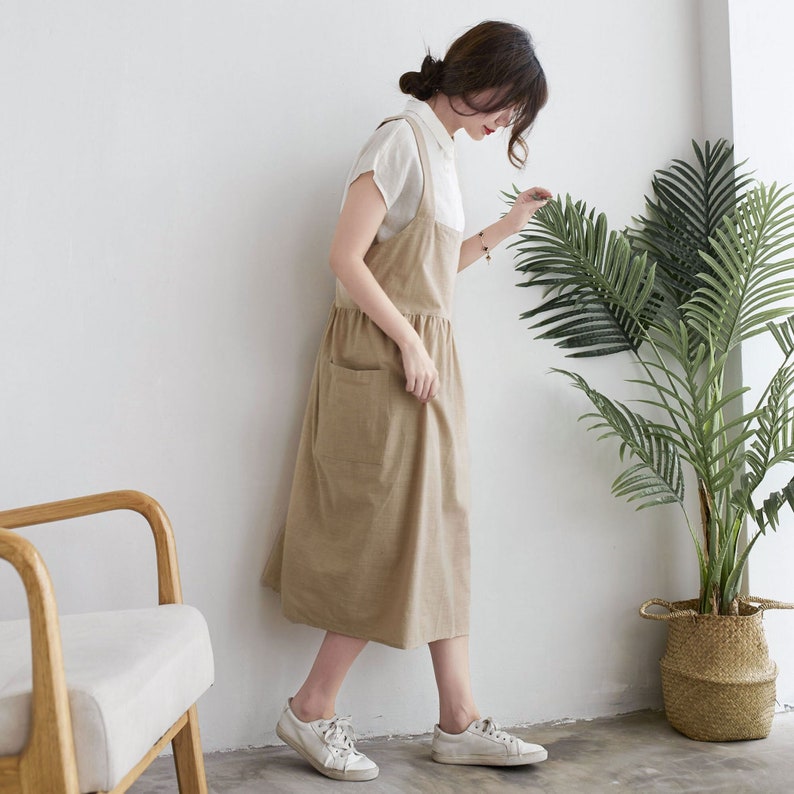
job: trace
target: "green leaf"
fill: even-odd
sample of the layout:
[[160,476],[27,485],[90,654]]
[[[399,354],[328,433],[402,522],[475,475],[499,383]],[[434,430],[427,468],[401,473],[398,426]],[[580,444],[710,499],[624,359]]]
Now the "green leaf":
[[618,477],[612,485],[614,495],[625,497],[630,501],[640,501],[639,509],[653,505],[673,502],[683,505],[684,491],[684,480],[680,459],[673,443],[665,430],[619,403],[610,400],[594,389],[578,374],[558,369],[554,369],[570,378],[574,386],[584,391],[596,409],[596,413],[584,414],[581,419],[594,419],[589,429],[606,429],[600,438],[617,437],[620,442],[620,455],[627,453],[638,462]]
[[758,422],[754,435],[754,439],[745,452],[744,459],[749,470],[748,488],[753,491],[758,487],[768,471],[775,465],[782,462],[794,462],[794,429],[792,425],[794,410],[789,401],[789,396],[794,388],[794,365],[783,364],[775,373],[770,383],[767,400],[764,406],[756,412]]
[[781,257],[794,243],[794,192],[773,185],[768,188],[762,184],[748,192],[733,216],[733,225],[727,217],[725,227],[718,229],[711,241],[713,254],[701,254],[712,272],[702,275],[702,284],[683,307],[688,324],[703,336],[713,338],[717,353],[728,352],[741,342],[768,329],[770,321],[790,313],[793,309],[781,302],[794,298],[794,257]]
[[699,252],[711,253],[711,241],[726,216],[730,216],[743,196],[743,190],[751,180],[748,174],[738,173],[743,164],[732,165],[733,147],[722,139],[713,144],[708,141],[702,149],[694,140],[692,144],[696,161],[695,165],[676,159],[670,167],[656,172],[652,184],[655,200],[646,197],[647,214],[636,219],[637,230],[627,230],[635,253],[645,253],[658,264],[657,282],[665,285],[672,296],[675,308],[683,304],[702,283],[701,274],[704,269]]
[[769,321],[767,327],[783,352],[785,358],[787,359],[794,354],[794,315],[789,315],[783,323],[777,324]]
[[731,502],[745,512],[757,525],[762,534],[766,533],[767,528],[777,530],[779,512],[781,507],[786,504],[794,511],[794,478],[792,478],[782,490],[773,492],[765,499],[761,508],[756,508],[752,498],[752,492],[754,484],[753,478],[745,474],[741,479],[741,486],[732,495]]
[[723,588],[723,592],[722,601],[724,610],[737,596],[741,585],[741,578],[751,551],[759,537],[761,536],[762,532],[757,532],[748,543],[731,571]]
[[521,315],[522,319],[533,319],[537,321],[531,328],[544,329],[539,338],[552,340],[560,347],[580,351],[570,355],[575,357],[608,355],[629,350],[635,351],[646,337],[646,327],[659,300],[654,294],[654,266],[645,255],[633,255],[628,241],[622,233],[608,230],[605,216],[588,210],[584,202],[575,202],[568,196],[563,204],[560,198],[550,201],[533,217],[528,230],[520,235],[522,244],[517,255],[517,269],[530,277],[519,286],[544,288],[544,301]]

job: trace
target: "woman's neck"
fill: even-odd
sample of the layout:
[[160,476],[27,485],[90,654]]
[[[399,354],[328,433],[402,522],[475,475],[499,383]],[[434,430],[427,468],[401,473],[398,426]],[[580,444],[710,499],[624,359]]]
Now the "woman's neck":
[[427,103],[431,108],[447,130],[452,138],[455,132],[462,127],[459,116],[452,107],[448,96],[442,93],[437,93],[430,98]]

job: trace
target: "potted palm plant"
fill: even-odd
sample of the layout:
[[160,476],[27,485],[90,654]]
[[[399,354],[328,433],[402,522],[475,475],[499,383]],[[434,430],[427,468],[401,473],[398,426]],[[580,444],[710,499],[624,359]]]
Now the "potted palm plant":
[[[584,415],[601,439],[615,439],[625,469],[612,484],[613,493],[634,503],[639,510],[662,504],[677,503],[697,556],[700,577],[698,598],[673,604],[655,598],[640,607],[643,617],[669,621],[668,645],[661,667],[666,712],[671,725],[692,738],[711,740],[758,738],[769,734],[774,708],[776,665],[769,659],[761,623],[763,610],[784,604],[741,596],[742,579],[749,555],[761,536],[777,528],[782,505],[794,506],[794,480],[760,500],[757,491],[770,470],[794,462],[794,310],[788,303],[794,296],[794,194],[787,188],[760,184],[733,162],[733,148],[724,140],[700,146],[693,142],[694,162],[678,160],[654,175],[645,213],[624,231],[609,230],[606,217],[577,200],[556,198],[540,210],[516,242],[516,268],[528,277],[518,286],[542,288],[542,300],[522,315],[539,336],[569,351],[571,357],[629,355],[636,361],[641,410],[601,394],[577,372],[555,369],[586,394],[593,409]],[[734,364],[742,342],[759,334],[768,334],[780,350],[780,363],[763,392],[751,397]],[[654,603],[668,611],[649,610]]]

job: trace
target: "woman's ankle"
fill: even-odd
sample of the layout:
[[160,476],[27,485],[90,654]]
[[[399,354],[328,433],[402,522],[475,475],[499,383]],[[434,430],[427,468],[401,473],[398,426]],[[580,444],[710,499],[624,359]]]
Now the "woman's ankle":
[[453,734],[459,734],[466,730],[471,723],[480,718],[479,712],[473,707],[468,708],[460,708],[448,711],[442,712],[439,721],[439,727],[444,733]]
[[290,698],[289,702],[291,710],[300,721],[305,722],[311,722],[320,719],[331,719],[335,714],[335,704],[329,703],[323,699],[310,697],[298,692],[294,697]]

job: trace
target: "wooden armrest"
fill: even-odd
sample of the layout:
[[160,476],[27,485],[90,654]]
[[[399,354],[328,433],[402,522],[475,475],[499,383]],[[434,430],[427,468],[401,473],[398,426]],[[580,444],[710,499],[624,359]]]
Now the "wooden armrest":
[[154,537],[158,576],[159,604],[183,603],[174,536],[168,517],[158,502],[146,494],[132,490],[123,490],[31,506],[0,511],[0,527],[13,529],[117,510],[130,510],[141,514],[148,522]]
[[4,759],[7,769],[13,771],[16,766],[29,766],[34,776],[45,769],[51,778],[41,778],[42,786],[56,785],[52,790],[79,792],[71,720],[65,676],[57,608],[51,579],[41,556],[31,542],[13,532],[0,528],[0,557],[9,561],[19,574],[23,582],[28,600],[32,656],[33,701],[31,733],[25,750],[19,758]]

